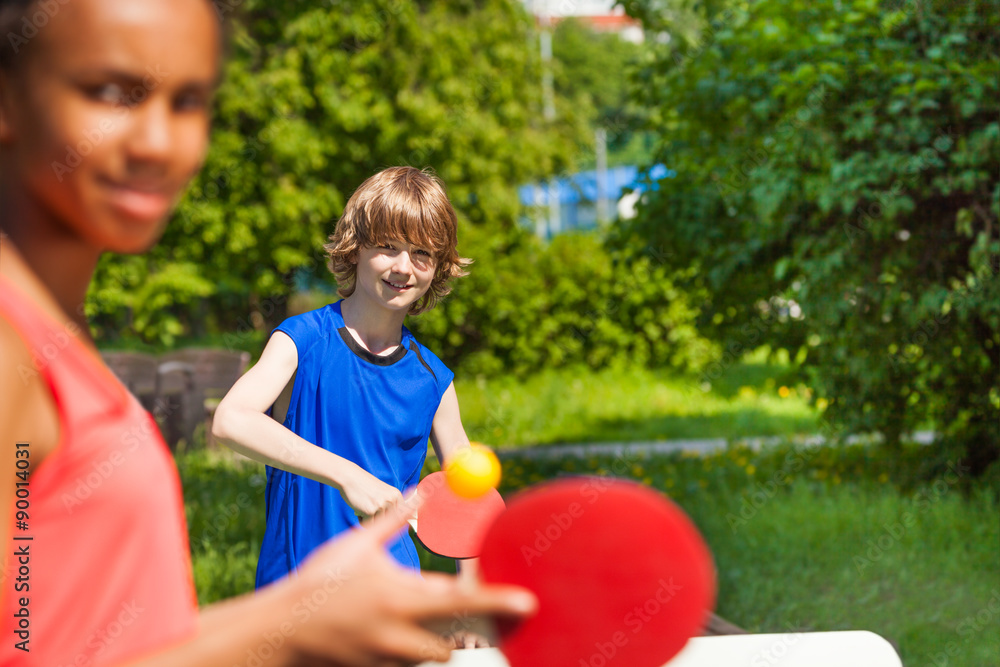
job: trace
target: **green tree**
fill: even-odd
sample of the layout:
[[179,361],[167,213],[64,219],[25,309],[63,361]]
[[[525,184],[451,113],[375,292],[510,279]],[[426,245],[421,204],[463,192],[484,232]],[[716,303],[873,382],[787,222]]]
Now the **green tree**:
[[827,418],[850,431],[880,430],[891,447],[908,431],[928,422],[980,472],[1000,456],[997,427],[1000,416],[1000,286],[1000,175],[1000,4],[995,0],[954,2],[850,0],[761,0],[751,3],[668,3],[650,1],[625,2],[630,12],[669,32],[673,15],[686,18],[673,39],[654,42],[637,93],[654,112],[650,120],[661,138],[659,157],[679,172],[650,195],[638,219],[626,232],[671,249],[675,268],[697,268],[693,283],[709,292],[703,329],[722,341],[727,360],[762,342],[789,347],[814,374],[819,396],[828,404]]
[[612,366],[646,366],[698,370],[718,353],[694,327],[702,294],[688,294],[677,288],[677,279],[655,254],[639,255],[632,249],[608,250],[594,234],[560,234],[545,246],[534,236],[524,235],[517,244],[507,246],[498,254],[487,250],[492,237],[470,239],[472,247],[479,248],[490,261],[473,264],[470,276],[462,278],[445,304],[409,322],[422,341],[460,372],[487,376],[505,373],[525,376],[545,368],[578,366],[596,369]]
[[[238,330],[280,321],[295,278],[330,282],[319,251],[350,194],[366,178],[383,167],[402,164],[433,168],[443,178],[464,225],[489,227],[499,239],[518,236],[516,184],[565,169],[584,130],[568,108],[557,126],[540,123],[540,61],[529,35],[533,27],[519,3],[508,0],[458,0],[333,2],[246,0],[233,27],[231,54],[217,99],[211,149],[204,168],[183,200],[160,245],[145,257],[107,256],[100,266],[88,309],[104,337],[123,331],[166,343],[182,333]],[[215,3],[222,15],[241,2],[226,0]]]
[[[630,100],[629,78],[635,70],[642,50],[639,45],[621,39],[617,34],[597,32],[578,19],[567,18],[560,21],[553,31],[554,86],[556,98],[586,118],[593,129],[604,128],[607,132],[609,165],[647,163],[651,157],[651,138],[640,129],[644,124],[644,110]],[[593,140],[588,140],[579,161],[581,166],[593,166]]]

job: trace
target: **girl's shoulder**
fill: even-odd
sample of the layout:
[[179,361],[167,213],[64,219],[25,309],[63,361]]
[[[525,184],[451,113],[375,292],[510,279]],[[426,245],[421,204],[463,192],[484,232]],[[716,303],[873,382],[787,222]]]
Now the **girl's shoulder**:
[[[8,434],[17,433],[20,438],[31,443],[31,465],[34,469],[56,448],[60,434],[61,417],[54,398],[43,377],[36,369],[36,361],[22,333],[0,312],[0,395],[5,396],[4,405],[0,406],[0,433]],[[13,440],[8,444],[13,448]]]

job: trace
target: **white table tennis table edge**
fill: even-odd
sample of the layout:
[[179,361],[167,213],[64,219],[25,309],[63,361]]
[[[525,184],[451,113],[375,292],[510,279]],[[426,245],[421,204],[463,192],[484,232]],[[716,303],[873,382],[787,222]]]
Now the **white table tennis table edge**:
[[[783,667],[903,667],[899,656],[888,641],[874,633],[866,631],[841,631],[812,633],[754,634],[691,638],[684,650],[662,667],[745,667],[752,664],[773,665]],[[498,649],[455,650],[449,663],[423,663],[420,667],[502,667],[510,666]]]

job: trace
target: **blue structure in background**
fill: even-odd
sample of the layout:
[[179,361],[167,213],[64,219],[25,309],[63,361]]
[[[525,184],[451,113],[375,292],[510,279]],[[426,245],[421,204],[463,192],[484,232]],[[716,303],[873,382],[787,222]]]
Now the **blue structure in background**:
[[[590,229],[597,226],[598,177],[596,170],[589,170],[554,179],[559,205],[559,231]],[[658,180],[676,177],[676,172],[659,163],[643,173],[636,166],[630,165],[607,168],[604,193],[608,203],[608,215],[610,219],[618,218],[616,206],[626,189],[641,193],[658,188]],[[549,216],[549,198],[550,183],[519,185],[518,192],[520,203],[526,207],[535,207],[535,215]],[[524,218],[525,225],[534,226],[534,221]]]

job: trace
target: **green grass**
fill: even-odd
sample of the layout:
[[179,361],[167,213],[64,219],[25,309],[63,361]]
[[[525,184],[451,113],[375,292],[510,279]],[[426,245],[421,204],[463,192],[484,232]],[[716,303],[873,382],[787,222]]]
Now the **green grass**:
[[[816,411],[808,404],[809,389],[800,384],[790,367],[745,363],[732,368],[710,387],[702,387],[699,378],[679,378],[664,371],[640,369],[612,369],[596,372],[568,369],[545,371],[523,382],[510,378],[455,381],[464,422],[469,438],[496,446],[581,442],[788,435],[815,432],[818,428]],[[786,385],[790,395],[781,398],[777,391]]]
[[[756,354],[726,369],[722,377],[705,386],[699,376],[679,377],[671,371],[636,368],[595,371],[585,368],[566,368],[543,371],[525,380],[509,377],[487,378],[455,378],[464,425],[471,439],[498,447],[573,442],[595,442],[703,438],[735,438],[813,433],[818,430],[818,413],[810,404],[811,392],[792,365],[763,362],[767,355]],[[250,331],[239,334],[219,334],[179,340],[170,346],[145,344],[132,340],[119,340],[102,348],[108,350],[130,350],[157,354],[185,347],[239,348],[251,352],[253,364],[260,356],[266,337],[266,332]],[[786,397],[778,393],[783,386],[789,391]]]
[[[618,475],[633,478],[669,495],[693,517],[713,551],[719,575],[718,614],[754,632],[772,632],[868,629],[895,643],[907,667],[933,666],[935,656],[952,642],[957,655],[949,658],[949,667],[978,667],[994,663],[1000,649],[1000,551],[1000,508],[996,487],[956,476],[924,448],[910,447],[891,460],[879,449],[857,446],[803,450],[785,447],[756,452],[741,447],[703,457],[686,455],[621,458],[603,456],[555,461],[505,460],[502,490],[506,496],[527,485],[566,473]],[[264,524],[262,466],[234,463],[229,456],[197,451],[178,457],[185,490],[198,599],[205,603],[250,590]],[[451,564],[427,560],[429,566],[447,569]]]
[[253,462],[235,461],[232,454],[194,450],[176,456],[182,480],[196,588],[200,604],[205,604],[253,590],[255,569],[265,525],[264,466]]
[[945,465],[930,463],[927,449],[913,446],[891,460],[874,448],[852,447],[801,450],[785,447],[759,453],[740,448],[704,457],[676,455],[619,459],[604,456],[545,463],[514,459],[504,461],[505,493],[563,473],[612,474],[634,478],[670,496],[688,512],[704,534],[716,560],[719,576],[718,614],[754,632],[823,631],[861,629],[877,632],[895,644],[907,666],[932,665],[934,657],[952,642],[957,652],[947,665],[969,667],[993,664],[1000,651],[1000,508],[996,488],[958,476]]
[[[1000,473],[978,482],[952,474],[940,448],[910,446],[892,455],[875,446],[830,447],[802,450],[786,446],[756,452],[742,446],[709,455],[634,456],[627,459],[604,456],[538,461],[517,457],[505,459],[502,492],[507,496],[526,486],[564,474],[616,475],[635,479],[670,496],[693,517],[712,549],[719,573],[718,614],[752,631],[870,629],[895,643],[907,667],[942,664],[939,653],[951,645],[950,667],[976,667],[994,663],[1000,649],[1000,504]],[[494,445],[613,440],[776,435],[816,432],[817,415],[791,367],[744,362],[703,390],[697,378],[681,379],[654,371],[544,372],[524,382],[507,379],[457,382],[464,420],[471,438]],[[256,561],[264,528],[264,467],[234,461],[230,455],[196,450],[177,456],[184,486],[196,585],[203,604],[252,590]],[[427,569],[453,570],[453,563],[421,553]]]

